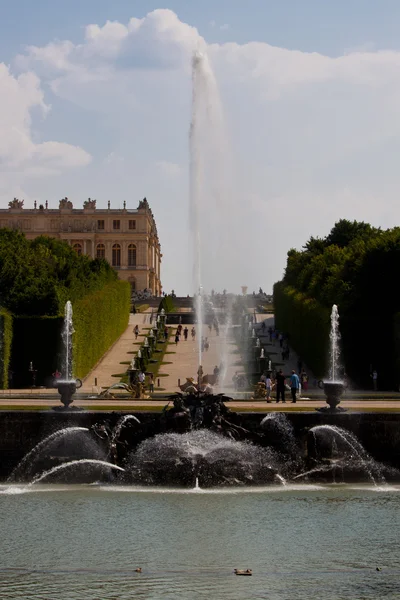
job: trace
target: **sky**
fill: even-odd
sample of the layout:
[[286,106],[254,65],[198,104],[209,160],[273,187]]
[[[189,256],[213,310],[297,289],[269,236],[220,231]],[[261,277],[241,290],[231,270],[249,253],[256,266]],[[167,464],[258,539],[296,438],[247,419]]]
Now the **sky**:
[[192,96],[191,60],[193,52],[200,49],[208,57],[218,86],[224,121],[224,172],[216,186],[225,193],[222,201],[210,183],[201,208],[212,216],[202,233],[204,285],[239,293],[242,285],[271,292],[273,283],[282,277],[289,248],[301,248],[310,236],[325,236],[339,218],[363,220],[384,228],[398,225],[400,176],[397,157],[400,149],[400,3],[396,0],[279,0],[204,0],[200,3],[184,0],[169,0],[168,4],[141,0],[70,0],[67,4],[56,0],[1,0],[0,41],[0,207],[6,207],[13,197],[24,198],[26,207],[47,199],[51,208],[57,208],[59,199],[68,196],[78,208],[87,197],[96,198],[98,206],[134,207],[146,195],[155,216],[163,254],[162,279],[165,290],[184,294],[193,292],[193,256],[189,212],[189,131]]

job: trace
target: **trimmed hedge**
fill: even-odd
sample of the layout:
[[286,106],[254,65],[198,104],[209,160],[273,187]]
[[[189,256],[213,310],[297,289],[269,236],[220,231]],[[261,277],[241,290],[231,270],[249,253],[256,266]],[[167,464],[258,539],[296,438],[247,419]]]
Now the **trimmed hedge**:
[[0,389],[8,389],[9,385],[9,374],[11,353],[11,349],[13,333],[13,319],[11,314],[4,308],[0,308]]
[[161,301],[158,308],[158,312],[159,314],[163,308],[165,312],[166,313],[173,312],[175,309],[173,301],[173,297],[170,295],[166,295]]
[[291,346],[304,361],[317,377],[326,376],[328,369],[329,339],[330,325],[330,314],[328,309],[322,306],[314,299],[307,297],[290,286],[285,286],[283,282],[279,282],[274,285],[274,298],[275,320],[277,329],[290,335],[289,342]]
[[81,378],[85,377],[118,338],[126,329],[129,321],[131,288],[129,283],[125,281],[116,281],[106,286],[102,289],[86,296],[73,305],[74,341],[74,375]]
[[32,374],[28,370],[31,361],[36,372],[36,385],[50,385],[52,380],[52,373],[60,367],[62,346],[61,341],[61,333],[63,322],[63,317],[40,317],[14,316],[13,323],[12,345],[10,367],[10,385],[14,388],[26,388],[32,386]]

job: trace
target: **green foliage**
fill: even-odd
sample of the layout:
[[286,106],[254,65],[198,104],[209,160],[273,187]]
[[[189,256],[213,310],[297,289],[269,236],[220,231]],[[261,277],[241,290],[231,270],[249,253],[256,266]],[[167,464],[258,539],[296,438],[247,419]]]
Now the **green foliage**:
[[[276,288],[274,302],[276,314],[280,311],[278,300],[285,302],[286,296],[291,297],[292,310],[299,311],[299,303],[315,302],[329,311],[333,303],[339,307],[343,355],[346,370],[350,377],[362,385],[370,385],[369,372],[371,367],[377,369],[381,386],[397,388],[400,381],[400,363],[394,333],[394,315],[400,311],[400,296],[397,290],[397,274],[400,270],[400,228],[382,231],[362,222],[340,220],[325,239],[310,238],[301,251],[292,250],[288,252],[286,271],[282,282]],[[287,318],[281,313],[279,326],[292,335],[298,328],[293,317],[288,328]],[[303,351],[303,357],[311,367],[309,356]],[[311,327],[308,335],[315,333]],[[373,340],[377,334],[379,343]]]
[[158,313],[160,313],[163,308],[165,312],[165,313],[174,312],[175,309],[173,301],[173,297],[170,295],[166,295],[168,296],[164,296],[159,305],[158,309]]
[[89,292],[94,291],[117,279],[116,273],[106,261],[97,259],[93,260],[84,255],[79,256],[66,242],[41,235],[32,241],[27,240],[21,232],[7,229],[0,229],[0,304],[16,315],[61,315],[67,300],[74,302]]
[[11,314],[6,310],[0,307],[0,389],[9,389],[9,372],[10,364],[13,329],[13,319]]
[[289,342],[295,350],[306,362],[317,377],[323,377],[327,372],[327,360],[329,344],[329,335],[330,325],[329,310],[321,305],[315,300],[306,297],[294,288],[285,286],[280,282],[275,284],[274,291],[275,323],[278,329],[289,334]]
[[75,332],[74,337],[74,375],[81,378],[86,376],[111,346],[125,330],[128,325],[130,308],[130,286],[128,282],[122,281],[116,281],[109,284],[102,289],[87,295],[73,305],[73,320]]

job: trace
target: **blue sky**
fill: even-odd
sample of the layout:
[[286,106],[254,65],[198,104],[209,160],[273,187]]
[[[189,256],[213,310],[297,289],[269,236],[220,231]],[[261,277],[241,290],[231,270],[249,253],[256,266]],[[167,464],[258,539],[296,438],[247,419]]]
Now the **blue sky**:
[[[398,32],[400,16],[400,3],[396,0],[289,0],[204,0],[197,2],[190,0],[169,0],[165,3],[146,0],[71,0],[64,2],[57,0],[41,0],[37,3],[28,0],[2,1],[2,15],[0,47],[2,58],[7,62],[27,44],[43,45],[52,39],[80,40],[83,26],[89,23],[102,23],[108,20],[126,21],[133,16],[142,17],[156,8],[168,8],[176,12],[181,20],[195,25],[208,41],[235,41],[242,44],[251,41],[266,41],[271,44],[310,52],[316,51],[333,56],[340,54],[348,48],[373,44],[380,48],[398,49],[400,44]],[[229,23],[230,29],[221,31],[219,26]],[[216,28],[209,27],[212,20],[217,24]]]
[[[191,111],[190,61],[193,50],[200,45],[210,58],[220,92],[228,141],[230,166],[225,188],[230,190],[217,216],[225,215],[212,235],[211,228],[204,237],[212,248],[219,247],[217,266],[212,254],[205,252],[206,286],[240,291],[240,285],[269,289],[282,274],[288,248],[301,246],[310,235],[325,235],[339,217],[366,220],[385,228],[398,224],[399,177],[396,158],[400,147],[400,120],[398,113],[400,94],[400,3],[396,0],[338,0],[334,2],[319,0],[237,0],[169,1],[167,6],[153,1],[54,0],[2,2],[0,30],[0,206],[15,196],[25,198],[26,205],[47,198],[52,208],[67,194],[78,207],[87,196],[96,197],[101,207],[110,199],[113,206],[135,206],[140,198],[147,195],[156,217],[164,255],[163,274],[164,287],[186,293],[192,290],[190,230],[188,224],[188,133]],[[212,212],[216,202],[211,193],[204,198],[204,210]]]

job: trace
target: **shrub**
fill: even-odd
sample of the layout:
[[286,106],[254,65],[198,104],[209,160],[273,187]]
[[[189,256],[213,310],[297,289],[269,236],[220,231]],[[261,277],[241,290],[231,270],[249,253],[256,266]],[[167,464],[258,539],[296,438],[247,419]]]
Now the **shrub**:
[[285,286],[281,281],[274,285],[274,296],[275,318],[276,325],[279,330],[289,335],[289,342],[292,347],[318,378],[327,375],[327,363],[329,344],[330,318],[329,310],[321,305],[314,299],[308,298],[290,286]]
[[75,332],[74,337],[74,375],[81,378],[85,377],[118,338],[125,330],[128,325],[130,309],[130,286],[128,282],[122,281],[117,281],[107,285],[103,289],[90,294],[78,301],[73,307],[73,320]]
[[158,312],[159,314],[163,308],[165,312],[165,313],[174,312],[175,309],[173,301],[173,297],[170,295],[166,295],[161,301],[158,308]]
[[12,316],[5,308],[0,308],[0,389],[8,389],[9,385],[9,375],[13,327],[13,321]]

